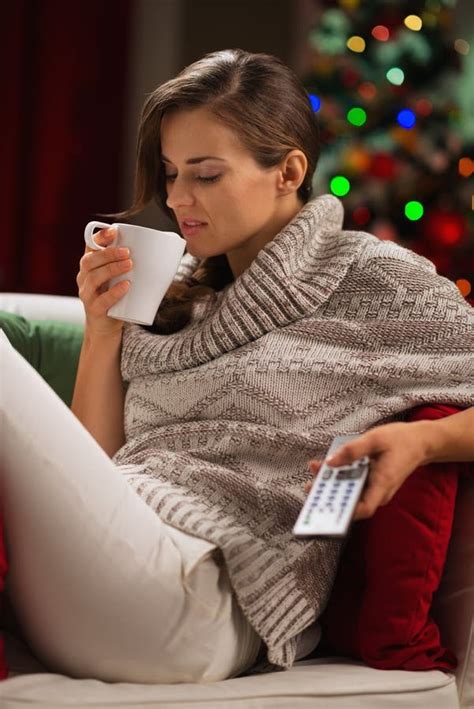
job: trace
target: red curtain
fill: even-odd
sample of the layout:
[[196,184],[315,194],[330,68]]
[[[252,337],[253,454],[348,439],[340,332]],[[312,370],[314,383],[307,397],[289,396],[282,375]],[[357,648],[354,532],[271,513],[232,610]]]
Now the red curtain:
[[117,211],[124,208],[119,199],[120,174],[126,94],[131,0],[10,0],[2,9],[0,59],[4,77],[2,81],[0,189],[0,290],[77,295],[76,277],[79,260],[84,249],[83,230],[85,223],[101,212]]

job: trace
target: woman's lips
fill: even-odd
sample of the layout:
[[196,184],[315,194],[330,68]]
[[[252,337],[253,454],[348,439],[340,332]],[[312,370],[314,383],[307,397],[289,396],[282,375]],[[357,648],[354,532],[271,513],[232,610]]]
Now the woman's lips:
[[181,225],[181,229],[184,235],[187,236],[192,236],[198,234],[206,225],[207,227],[207,223],[202,223],[198,225],[189,226],[183,223]]

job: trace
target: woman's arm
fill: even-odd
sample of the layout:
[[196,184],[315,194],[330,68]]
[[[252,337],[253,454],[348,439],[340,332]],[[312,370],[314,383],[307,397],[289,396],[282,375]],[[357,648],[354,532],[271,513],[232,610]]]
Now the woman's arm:
[[95,238],[98,244],[109,247],[96,251],[86,247],[80,262],[80,270],[77,277],[80,298],[83,302],[86,314],[86,327],[80,357],[71,407],[72,411],[111,458],[125,442],[123,417],[125,392],[120,370],[123,321],[108,317],[107,310],[121,299],[128,290],[129,281],[121,281],[109,288],[108,283],[112,277],[130,271],[133,266],[128,249],[108,246],[116,236],[114,227],[98,231]]
[[120,371],[120,361],[122,330],[113,335],[91,335],[86,328],[84,340],[81,351],[71,407],[73,412],[111,458],[125,442],[123,418],[125,392]]
[[425,462],[462,461],[474,461],[474,407],[465,410],[447,417],[433,421],[421,421],[417,423],[425,424],[422,435],[425,447]]
[[[474,460],[474,407],[444,418],[430,421],[425,420],[406,423],[392,423],[373,428],[340,448],[327,462],[334,466],[347,464],[365,455],[370,456],[371,468],[368,484],[355,511],[354,520],[371,517],[379,505],[387,504],[409,475],[418,467],[427,463],[453,461],[467,461]],[[309,462],[311,472],[316,475],[323,461],[313,460]],[[306,485],[307,491],[312,483]]]

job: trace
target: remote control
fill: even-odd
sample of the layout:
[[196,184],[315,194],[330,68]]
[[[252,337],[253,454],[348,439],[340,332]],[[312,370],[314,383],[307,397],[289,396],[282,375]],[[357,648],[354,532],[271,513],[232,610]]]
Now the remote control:
[[[364,487],[369,470],[369,458],[365,456],[348,465],[333,467],[323,463],[299,515],[293,530],[294,535],[301,538],[307,538],[323,536],[336,537],[344,537],[348,532],[354,511]],[[327,458],[348,441],[356,438],[359,434],[338,436],[334,439],[327,453]]]

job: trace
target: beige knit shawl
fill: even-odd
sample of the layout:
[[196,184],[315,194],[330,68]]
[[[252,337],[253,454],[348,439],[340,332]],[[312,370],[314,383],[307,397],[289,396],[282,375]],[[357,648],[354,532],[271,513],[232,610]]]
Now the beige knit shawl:
[[[311,200],[261,252],[244,273],[202,308],[196,308],[194,322],[173,335],[155,335],[134,324],[125,327],[122,356],[122,376],[129,384],[125,405],[126,444],[113,456],[116,463],[140,466],[127,477],[136,490],[165,522],[220,546],[237,598],[249,621],[267,645],[269,662],[287,668],[294,660],[297,635],[319,617],[328,599],[341,547],[340,541],[297,541],[291,531],[304,499],[303,483],[308,479],[308,459],[322,456],[335,435],[363,430],[402,414],[422,401],[474,405],[473,311],[450,281],[437,275],[431,262],[393,243],[382,242],[367,233],[342,230],[343,210],[338,198],[327,195]],[[185,255],[179,277],[197,263]]]

